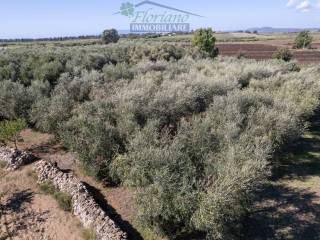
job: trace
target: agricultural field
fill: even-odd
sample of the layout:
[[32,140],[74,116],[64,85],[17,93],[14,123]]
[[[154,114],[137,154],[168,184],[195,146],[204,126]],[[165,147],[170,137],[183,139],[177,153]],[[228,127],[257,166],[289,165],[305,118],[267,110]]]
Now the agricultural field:
[[[0,142],[33,153],[37,158],[54,164],[64,173],[71,173],[88,186],[98,204],[130,239],[163,240],[211,239],[215,240],[260,239],[319,239],[320,159],[319,113],[320,99],[320,55],[317,48],[320,44],[320,35],[315,34],[311,50],[293,50],[293,61],[271,59],[278,48],[292,46],[296,35],[286,34],[265,35],[241,33],[216,33],[216,46],[219,50],[219,56],[212,45],[203,44],[202,36],[185,35],[165,36],[155,38],[121,39],[105,45],[100,39],[3,44],[0,49]],[[70,239],[96,239],[90,228],[84,228],[70,212],[64,212],[55,201],[57,194],[54,189],[52,196],[45,194],[52,185],[38,186],[34,163],[15,172],[6,172],[2,163],[0,167],[0,239],[46,238],[51,239],[65,239],[68,232]],[[19,136],[7,142],[5,133],[10,132],[18,119],[20,124]],[[22,218],[30,222],[19,229],[14,223]],[[17,198],[18,194],[25,193],[23,200]],[[210,30],[203,30],[213,40]]]
[[[239,56],[239,53],[245,57],[258,60],[262,60],[271,59],[274,53],[276,53],[279,48],[286,48],[284,47],[293,48],[294,40],[298,33],[283,33],[265,34],[243,33],[234,32],[236,33],[216,33],[217,45],[220,51],[220,54],[226,56]],[[312,49],[304,50],[292,50],[294,57],[298,62],[303,64],[316,63],[320,63],[320,33],[316,32],[312,34],[314,40],[312,45]],[[187,45],[191,43],[192,35],[178,35],[169,37],[167,36],[157,38],[160,41],[183,43]]]

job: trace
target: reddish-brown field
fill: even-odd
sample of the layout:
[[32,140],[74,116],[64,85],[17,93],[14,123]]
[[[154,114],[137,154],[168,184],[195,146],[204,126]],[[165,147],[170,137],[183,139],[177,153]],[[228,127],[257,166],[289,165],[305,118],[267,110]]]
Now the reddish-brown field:
[[[274,45],[251,43],[223,43],[217,45],[221,55],[230,56],[238,56],[240,53],[246,57],[258,60],[263,60],[272,58],[273,54],[277,51],[279,47]],[[295,50],[291,49],[295,59],[300,63],[306,64],[311,63],[320,63],[320,52],[318,49],[304,50]]]

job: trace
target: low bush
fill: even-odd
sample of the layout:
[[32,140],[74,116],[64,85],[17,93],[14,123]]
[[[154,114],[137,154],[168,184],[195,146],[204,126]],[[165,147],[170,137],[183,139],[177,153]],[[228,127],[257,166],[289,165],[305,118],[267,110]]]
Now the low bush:
[[273,56],[273,58],[274,58],[285,61],[285,62],[289,62],[293,57],[293,55],[288,48],[282,48],[278,50]]
[[211,28],[207,28],[209,29],[200,29],[195,32],[192,42],[194,46],[198,48],[201,51],[208,54],[208,56],[212,57],[216,57],[218,55],[219,51],[215,46],[216,39],[213,34],[213,32]]
[[91,102],[87,102],[74,112],[73,117],[68,120],[60,132],[60,136],[66,146],[77,153],[84,167],[88,170],[87,172],[94,175],[101,180],[112,181],[109,170],[110,163],[115,155],[124,151],[124,143],[120,133],[117,128],[117,124],[113,108],[110,103],[101,101],[95,101]]
[[34,101],[34,96],[31,95],[27,88],[26,88],[21,84],[5,80],[7,81],[0,81],[0,106],[1,104],[0,113],[0,119],[4,119],[13,120],[17,118],[27,118],[31,107]]
[[134,76],[134,73],[129,65],[125,63],[120,63],[116,65],[110,65],[108,64],[103,67],[103,71],[104,75],[106,81],[113,81],[121,79],[127,79],[132,80]]
[[10,142],[14,144],[14,145],[17,150],[17,144],[18,142],[21,138],[20,134],[22,130],[24,130],[27,126],[27,124],[25,120],[23,119],[16,119],[18,120],[10,121],[4,121],[0,122],[0,143],[5,143],[5,144]]
[[72,198],[69,194],[62,192],[55,192],[53,196],[55,196],[54,197],[58,203],[60,208],[65,211],[67,212],[71,212],[73,209],[72,202]]
[[117,31],[118,30],[112,29],[108,30],[105,30],[102,35],[102,39],[103,43],[107,44],[111,43],[115,43],[119,41],[120,37]]
[[294,42],[294,48],[302,49],[307,48],[311,48],[312,42],[313,42],[313,38],[310,33],[309,31],[303,31],[299,33]]
[[54,184],[50,181],[49,181],[39,184],[40,189],[43,193],[52,195],[54,194],[56,190]]

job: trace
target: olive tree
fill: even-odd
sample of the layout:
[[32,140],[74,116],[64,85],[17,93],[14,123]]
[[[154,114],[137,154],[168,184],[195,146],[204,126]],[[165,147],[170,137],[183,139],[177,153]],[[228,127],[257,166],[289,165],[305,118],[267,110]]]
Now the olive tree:
[[194,47],[196,47],[201,51],[205,53],[209,54],[210,57],[214,57],[218,55],[218,49],[216,48],[215,47],[216,38],[214,37],[213,32],[211,28],[207,28],[209,29],[200,29],[195,32],[192,42]]
[[293,55],[288,48],[282,48],[278,50],[273,56],[273,58],[285,61],[285,62],[289,62],[293,57]]
[[111,43],[115,43],[119,41],[120,37],[116,29],[111,29],[109,30],[105,30],[102,34],[102,39],[103,43],[107,44]]
[[21,131],[27,127],[26,121],[23,119],[16,119],[18,120],[10,121],[6,121],[0,122],[0,142],[3,143],[11,142],[14,143],[16,150],[17,148],[17,143],[19,140]]
[[294,47],[299,49],[310,48],[313,40],[313,37],[311,36],[309,31],[301,31],[296,38],[294,43]]

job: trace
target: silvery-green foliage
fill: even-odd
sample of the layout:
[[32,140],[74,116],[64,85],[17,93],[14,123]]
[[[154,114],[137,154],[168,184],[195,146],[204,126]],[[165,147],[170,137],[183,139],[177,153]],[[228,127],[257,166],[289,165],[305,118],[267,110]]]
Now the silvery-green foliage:
[[283,148],[301,136],[307,125],[307,121],[319,106],[320,88],[319,82],[320,72],[318,65],[300,68],[295,64],[276,60],[262,61],[225,57],[209,58],[199,51],[183,46],[144,40],[122,40],[116,44],[86,46],[8,49],[0,52],[0,119],[6,118],[11,119],[30,115],[31,122],[40,130],[57,134],[64,144],[77,154],[86,169],[101,179],[122,183],[134,190],[140,218],[144,224],[154,228],[171,238],[185,239],[185,233],[200,232],[213,239],[234,239],[239,228],[240,221],[249,211],[255,190],[260,187],[270,173],[270,167]]
[[111,181],[111,175],[109,171],[110,163],[115,155],[124,151],[124,143],[121,135],[117,127],[116,115],[112,104],[105,101],[94,101],[90,102],[87,102],[81,105],[78,109],[74,110],[73,115],[62,127],[59,132],[60,137],[68,148],[77,153],[83,165],[89,172],[93,174],[101,180],[106,180]]
[[0,119],[16,119],[20,117],[27,118],[30,108],[34,100],[34,96],[31,95],[30,91],[22,85],[18,83],[12,82],[8,80],[4,81],[0,81]]
[[104,77],[106,81],[115,81],[121,79],[127,79],[132,80],[134,76],[133,70],[131,69],[130,65],[129,65],[125,63],[120,63],[115,65],[111,64],[106,64],[103,68]]

